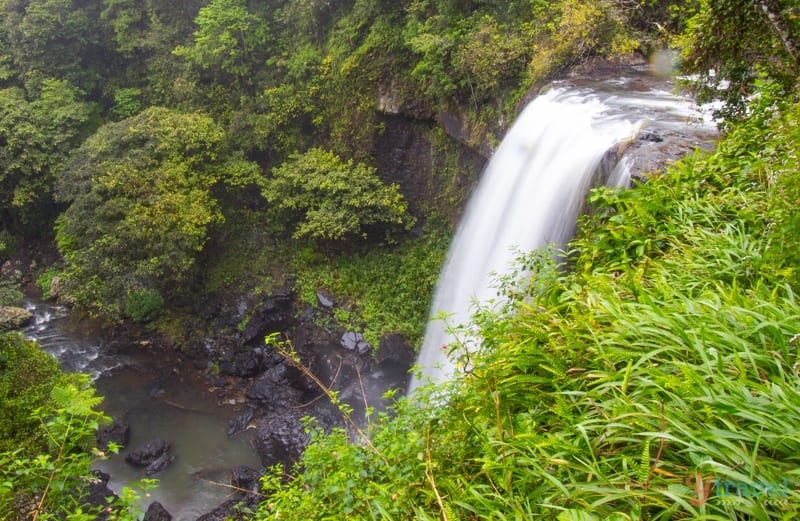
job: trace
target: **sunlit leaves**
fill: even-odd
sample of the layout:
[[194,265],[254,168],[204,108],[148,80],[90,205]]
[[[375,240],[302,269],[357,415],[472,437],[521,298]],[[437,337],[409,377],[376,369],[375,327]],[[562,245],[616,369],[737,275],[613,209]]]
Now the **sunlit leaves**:
[[302,155],[296,154],[281,166],[273,170],[273,177],[267,181],[263,194],[266,199],[288,215],[294,229],[293,235],[296,239],[305,237],[324,240],[340,240],[350,237],[365,237],[369,231],[380,227],[409,228],[413,222],[411,217],[406,213],[407,205],[397,186],[384,184],[377,175],[375,170],[365,165],[342,161],[332,153],[321,149],[312,149]]
[[57,224],[57,241],[69,264],[68,275],[69,283],[80,303],[90,306],[105,306],[111,315],[117,314],[148,291],[165,291],[184,279],[208,239],[208,227],[225,220],[212,191],[246,186],[259,182],[258,170],[255,165],[227,152],[224,146],[224,133],[211,118],[196,114],[184,114],[161,108],[151,108],[132,118],[104,126],[81,147],[66,166],[59,184],[59,197],[71,204]]

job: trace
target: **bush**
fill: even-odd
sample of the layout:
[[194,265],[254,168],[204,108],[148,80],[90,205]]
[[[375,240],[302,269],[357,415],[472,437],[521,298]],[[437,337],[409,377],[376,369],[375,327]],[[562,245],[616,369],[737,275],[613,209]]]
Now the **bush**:
[[65,378],[60,371],[57,362],[53,357],[39,349],[36,343],[28,340],[18,333],[0,333],[0,453],[23,447],[35,450],[47,442],[37,435],[40,426],[39,421],[33,414],[37,409],[47,406],[50,402],[50,392],[53,386],[65,383]]
[[355,164],[351,161],[345,162],[332,153],[315,147],[303,154],[295,154],[286,162],[273,170],[273,177],[267,181],[263,194],[294,228],[293,237],[330,241],[337,241],[355,237],[366,238],[368,233],[377,229],[409,229],[413,223],[413,218],[407,214],[407,204],[396,185],[385,185],[376,174],[376,170],[363,164]]
[[157,318],[163,312],[164,299],[158,291],[150,289],[141,289],[131,293],[128,297],[124,312],[128,317],[137,322],[148,322]]

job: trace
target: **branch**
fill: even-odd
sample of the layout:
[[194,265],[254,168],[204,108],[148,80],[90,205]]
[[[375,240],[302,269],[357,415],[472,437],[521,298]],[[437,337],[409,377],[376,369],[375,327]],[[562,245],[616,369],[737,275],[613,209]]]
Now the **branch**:
[[785,49],[796,64],[800,63],[800,53],[785,20],[780,12],[780,8],[776,9],[769,0],[756,0],[757,7],[763,12],[767,19],[772,30],[780,40]]

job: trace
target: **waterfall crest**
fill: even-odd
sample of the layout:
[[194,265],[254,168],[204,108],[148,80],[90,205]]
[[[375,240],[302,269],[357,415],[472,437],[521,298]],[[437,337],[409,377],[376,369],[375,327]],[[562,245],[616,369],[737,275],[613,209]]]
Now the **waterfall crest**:
[[[634,138],[644,123],[658,121],[666,127],[685,124],[693,104],[663,91],[653,91],[647,96],[637,92],[630,98],[615,93],[599,95],[596,91],[583,88],[556,87],[535,99],[524,109],[495,152],[467,206],[457,230],[435,292],[431,316],[417,363],[421,376],[413,375],[410,391],[428,382],[438,383],[451,378],[457,370],[447,346],[454,341],[446,326],[467,324],[476,303],[486,304],[497,295],[491,284],[496,275],[508,272],[518,251],[530,251],[547,245],[564,246],[572,236],[579,213],[600,164],[607,152],[616,145]],[[607,173],[610,177],[603,180],[615,185],[627,184],[626,162],[602,166],[616,171]],[[435,317],[441,314],[447,315],[447,323]]]

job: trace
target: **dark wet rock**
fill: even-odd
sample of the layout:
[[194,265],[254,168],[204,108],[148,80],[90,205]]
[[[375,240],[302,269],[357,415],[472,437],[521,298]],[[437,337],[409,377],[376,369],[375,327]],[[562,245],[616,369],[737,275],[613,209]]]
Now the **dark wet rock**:
[[243,414],[238,417],[234,419],[229,421],[228,425],[227,434],[229,437],[233,437],[245,430],[250,422],[254,417],[254,411],[252,408],[248,408]]
[[284,331],[290,328],[293,318],[293,295],[288,291],[274,294],[257,307],[250,316],[244,329],[241,334],[242,338],[246,344],[255,340],[261,342],[266,335],[270,333]]
[[296,409],[285,408],[272,411],[258,421],[254,445],[263,465],[269,467],[277,463],[290,464],[298,460],[310,441],[301,420],[308,412]]
[[171,521],[172,517],[170,513],[157,501],[153,501],[149,506],[144,516],[143,521]]
[[54,276],[51,280],[48,290],[49,299],[54,300],[58,298],[63,295],[65,286],[65,282],[62,278],[58,276]]
[[26,309],[12,306],[4,306],[0,308],[0,332],[18,329],[25,326],[30,323],[33,317],[32,313]]
[[104,451],[108,449],[109,443],[114,442],[121,448],[127,447],[130,437],[130,427],[129,425],[118,420],[114,420],[111,425],[105,426],[98,429],[97,435],[98,447]]
[[252,514],[247,513],[255,511],[258,508],[259,498],[256,494],[249,494],[240,499],[232,499],[225,502],[213,510],[197,518],[197,521],[223,521],[252,519]]
[[[111,504],[117,496],[108,486],[110,475],[104,472],[97,470],[93,470],[88,481],[89,483],[88,490],[82,500],[82,504],[90,507],[104,509],[111,505]],[[101,521],[107,519],[107,512],[101,511],[100,515],[96,518]]]
[[340,340],[340,345],[346,349],[357,352],[360,356],[367,353],[371,350],[371,345],[365,341],[362,334],[360,333],[350,331],[343,334]]
[[294,405],[300,401],[304,391],[293,385],[300,380],[298,372],[285,363],[281,363],[268,370],[246,390],[246,398],[261,407],[268,408]]
[[262,347],[234,353],[227,354],[219,361],[219,371],[221,374],[243,378],[254,376],[264,369],[264,355]]
[[381,365],[388,364],[394,364],[408,368],[415,362],[416,356],[415,352],[402,335],[391,333],[383,336],[380,340],[379,347],[374,356],[376,362]]
[[147,467],[163,456],[168,453],[171,447],[169,443],[162,439],[154,439],[147,442],[143,445],[129,452],[125,458],[126,462],[135,466]]
[[329,309],[333,308],[335,303],[333,299],[325,294],[325,293],[321,291],[316,292],[317,299],[320,305],[324,308]]
[[262,474],[258,470],[245,466],[236,466],[231,472],[230,482],[232,486],[242,491],[256,492],[259,486],[259,480]]
[[169,452],[165,452],[145,468],[145,473],[147,476],[151,476],[161,472],[167,468],[175,459],[175,456],[170,454]]
[[643,131],[639,136],[639,140],[655,143],[659,143],[664,141],[664,138],[657,133],[653,131]]

